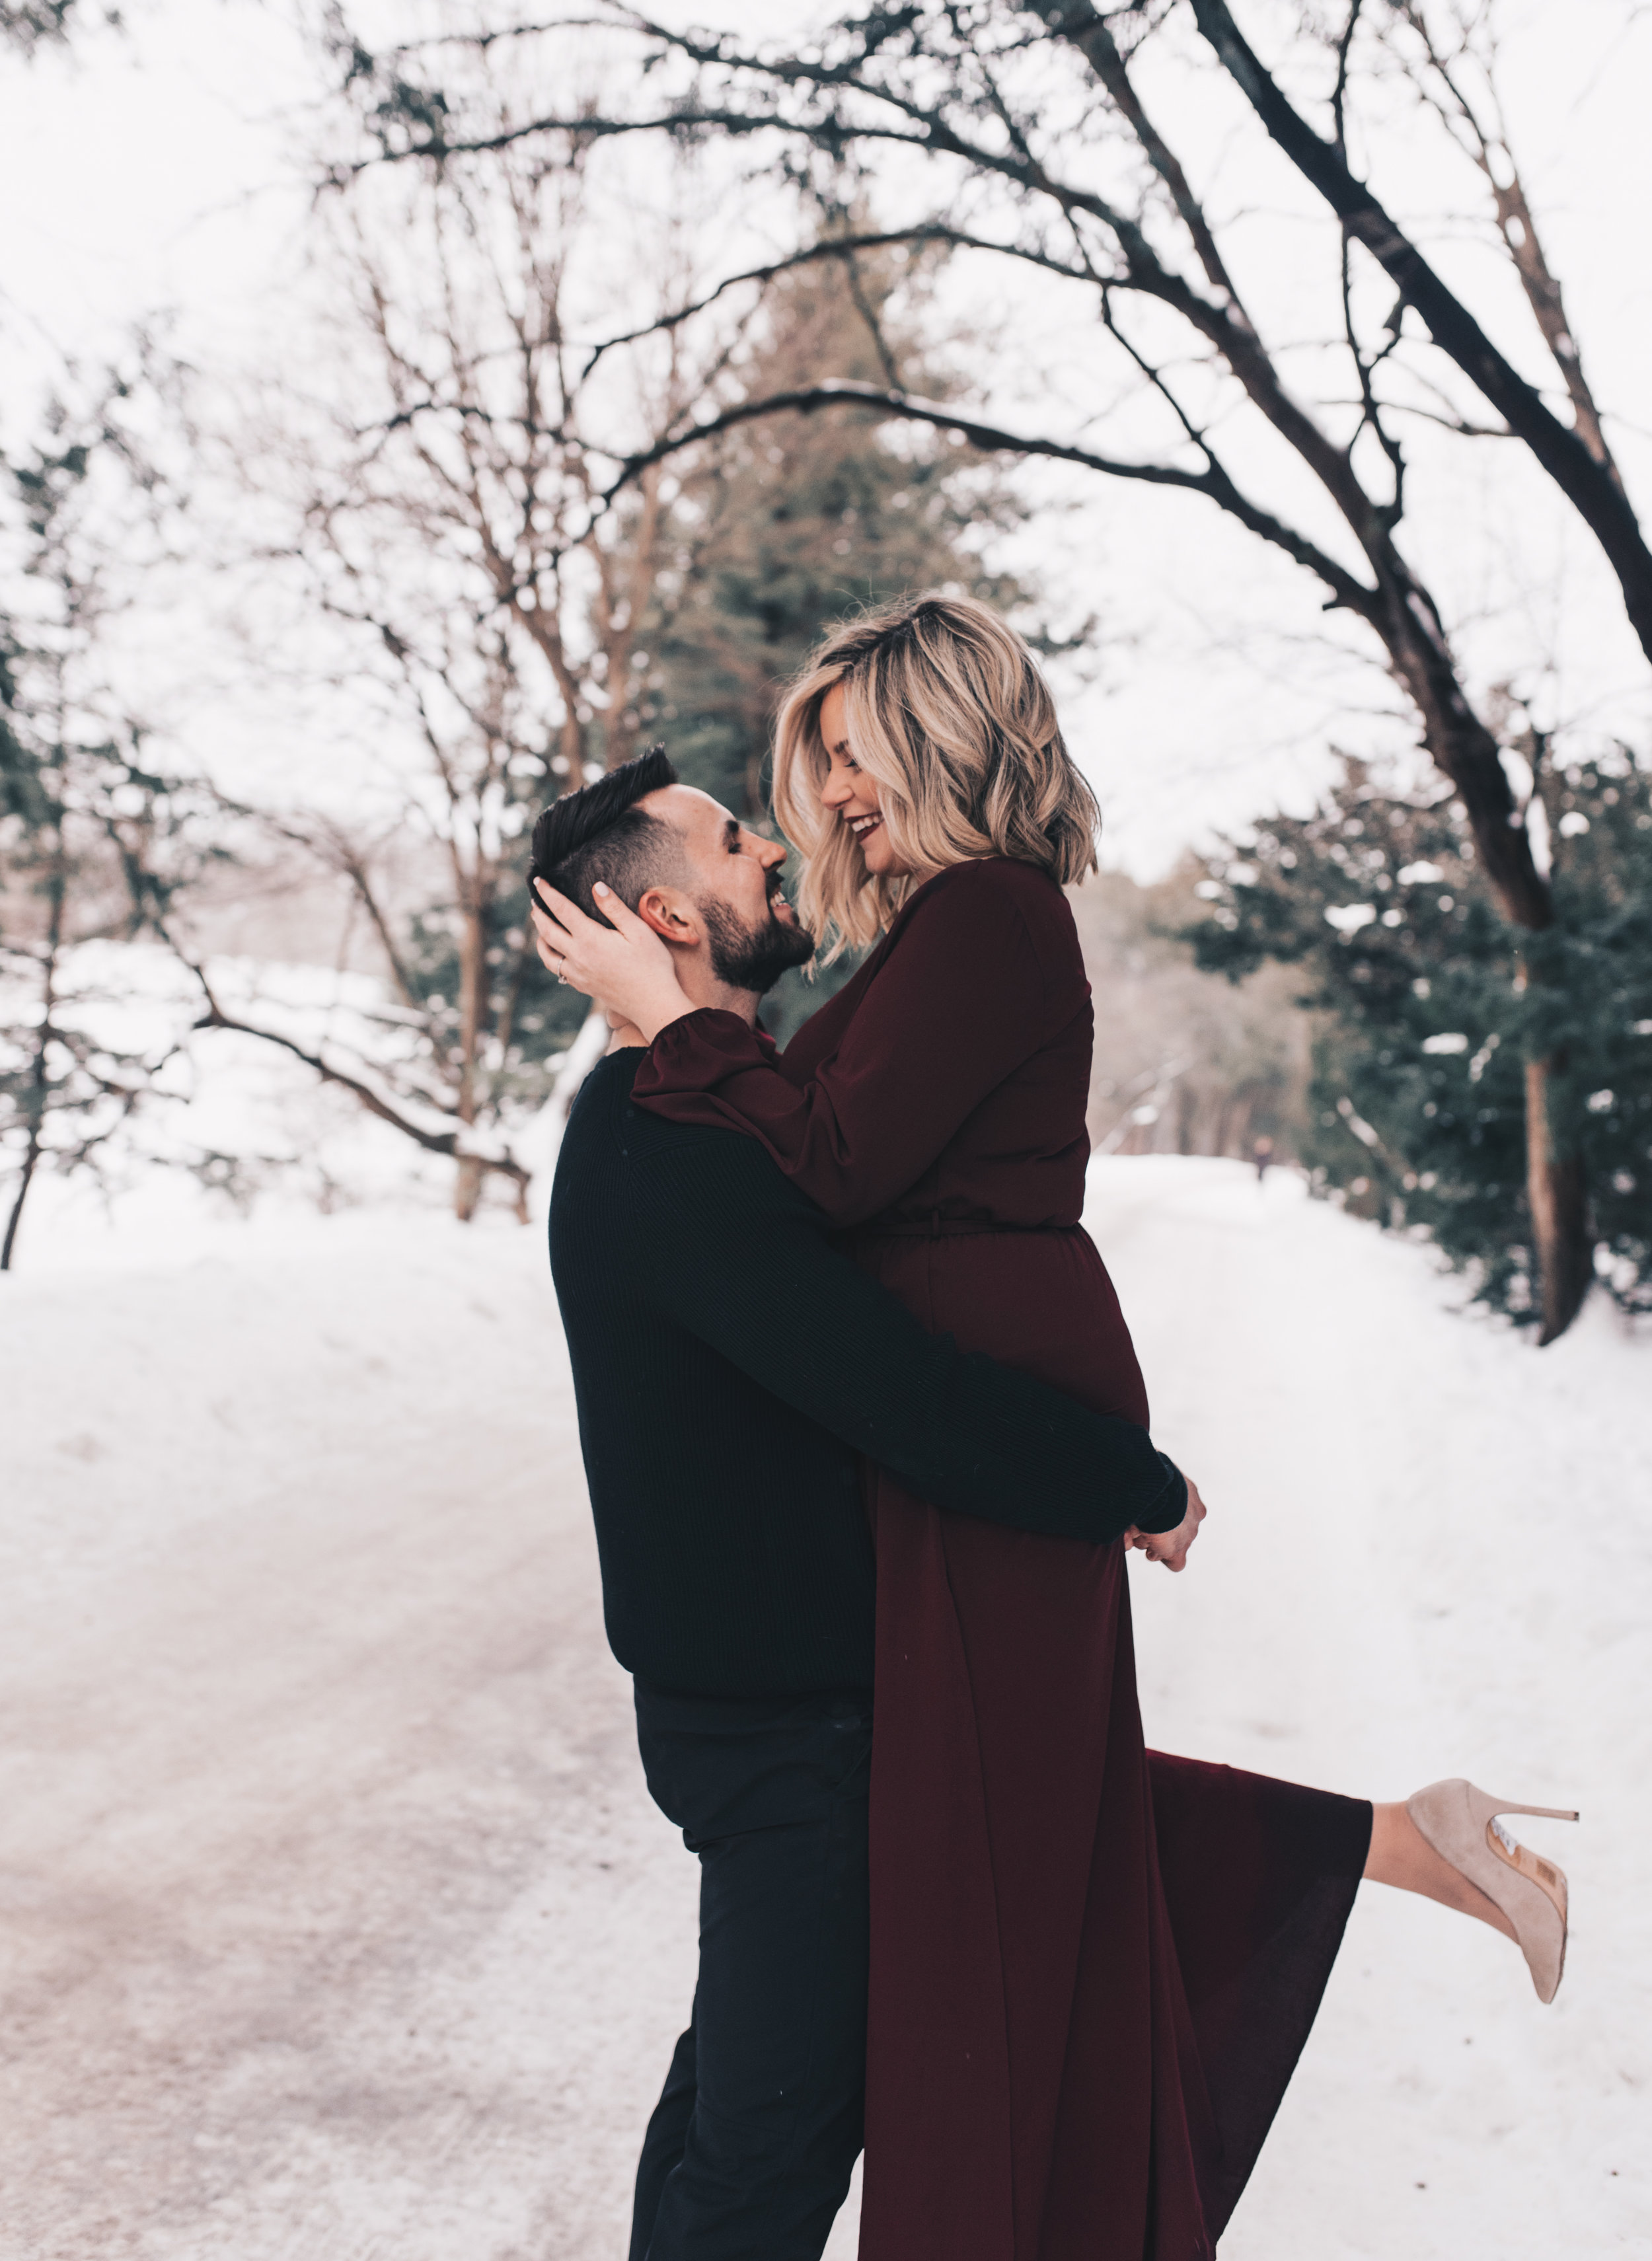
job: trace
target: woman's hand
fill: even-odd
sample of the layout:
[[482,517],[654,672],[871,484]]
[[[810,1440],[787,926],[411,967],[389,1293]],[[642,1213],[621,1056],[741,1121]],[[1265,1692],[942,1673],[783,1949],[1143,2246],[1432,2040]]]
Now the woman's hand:
[[1186,1567],[1188,1553],[1208,1511],[1194,1481],[1184,1475],[1188,1496],[1187,1512],[1182,1524],[1171,1531],[1146,1534],[1133,1527],[1124,1534],[1126,1547],[1141,1549],[1152,1561],[1160,1562],[1173,1572],[1179,1572]]
[[561,980],[594,999],[636,1029],[650,1044],[658,1030],[693,1008],[679,982],[672,952],[661,937],[601,882],[593,891],[610,927],[586,916],[575,904],[540,879],[532,882],[530,912],[541,962]]

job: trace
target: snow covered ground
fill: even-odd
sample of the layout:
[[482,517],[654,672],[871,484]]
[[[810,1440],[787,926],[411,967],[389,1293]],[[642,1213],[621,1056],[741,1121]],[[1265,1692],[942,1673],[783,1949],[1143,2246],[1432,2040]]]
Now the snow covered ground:
[[[0,1519],[1,2257],[15,2261],[591,2261],[622,2254],[634,2150],[693,1984],[694,1866],[642,1790],[623,1678],[604,1648],[565,1364],[539,1238],[490,1214],[468,1232],[414,1205],[210,1222],[182,1195],[110,1232],[45,1207],[0,1295],[5,1468]],[[1472,1317],[1426,1257],[1235,1165],[1164,1159],[1096,1164],[1090,1221],[1138,1331],[1162,1441],[1199,1475],[1213,1514],[1184,1579],[1133,1564],[1148,1731],[1160,1745],[1380,1798],[1462,1770],[1498,1792],[1584,1808],[1584,1827],[1530,1826],[1573,1876],[1571,1967],[1555,2007],[1540,2008],[1512,1948],[1481,1927],[1375,1888],[1363,1894],[1306,2060],[1224,2250],[1226,2261],[1522,2261],[1652,2251],[1652,1352],[1601,1308],[1546,1353]]]

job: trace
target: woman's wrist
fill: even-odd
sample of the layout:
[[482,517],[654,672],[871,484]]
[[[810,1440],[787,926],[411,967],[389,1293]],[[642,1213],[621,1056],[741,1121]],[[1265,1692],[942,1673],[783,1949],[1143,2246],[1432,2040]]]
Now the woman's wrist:
[[650,1045],[660,1031],[694,1010],[693,1005],[673,978],[668,988],[664,987],[630,1017]]

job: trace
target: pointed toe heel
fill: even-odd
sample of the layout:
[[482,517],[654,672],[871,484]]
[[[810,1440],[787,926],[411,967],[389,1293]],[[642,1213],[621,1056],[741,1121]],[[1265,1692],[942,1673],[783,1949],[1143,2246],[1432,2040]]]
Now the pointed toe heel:
[[1576,1822],[1577,1812],[1496,1799],[1463,1778],[1451,1778],[1428,1786],[1407,1800],[1407,1811],[1419,1831],[1435,1850],[1500,1909],[1512,1926],[1541,2001],[1552,2003],[1563,1971],[1568,1933],[1568,1885],[1564,1872],[1518,1841],[1503,1827],[1499,1816],[1518,1815]]

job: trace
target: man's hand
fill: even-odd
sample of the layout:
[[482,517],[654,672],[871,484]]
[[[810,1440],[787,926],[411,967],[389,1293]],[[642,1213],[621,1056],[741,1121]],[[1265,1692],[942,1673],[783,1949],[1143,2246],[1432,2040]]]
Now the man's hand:
[[1157,1533],[1145,1533],[1133,1527],[1124,1534],[1126,1546],[1142,1550],[1152,1561],[1162,1563],[1171,1572],[1179,1572],[1186,1567],[1188,1553],[1206,1515],[1207,1510],[1194,1480],[1184,1475],[1188,1495],[1187,1512],[1182,1524],[1171,1531]]

